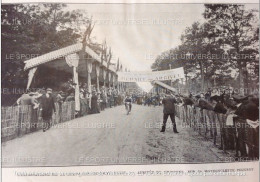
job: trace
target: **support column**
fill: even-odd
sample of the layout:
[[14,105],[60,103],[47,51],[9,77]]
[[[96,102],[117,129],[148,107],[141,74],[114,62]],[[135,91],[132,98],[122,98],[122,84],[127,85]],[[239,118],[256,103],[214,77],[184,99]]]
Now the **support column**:
[[118,86],[117,75],[118,74],[114,73],[114,81],[115,87],[117,87],[118,92],[119,91]]
[[79,89],[78,72],[79,55],[76,53],[72,54],[71,54],[65,57],[66,63],[71,67],[73,67],[73,80],[76,85],[75,86],[75,111],[80,111],[80,106]]
[[112,71],[110,75],[111,75],[111,79],[110,77],[112,87],[114,88],[114,75]]
[[96,78],[97,84],[96,82],[97,86],[97,92],[100,92],[99,79],[100,72],[100,68],[98,63],[97,62],[95,66],[96,70],[96,74],[97,80]]
[[88,90],[91,94],[91,78],[92,66],[92,62],[94,62],[90,59],[88,59],[87,62],[87,72],[88,76],[87,74],[88,80],[87,84],[88,86]]
[[118,88],[117,75],[115,72],[114,77],[115,86]]
[[106,81],[107,71],[105,67],[102,68],[103,74],[104,86],[106,86]]
[[111,85],[110,83],[111,79],[111,73],[108,69],[108,87],[112,86]]

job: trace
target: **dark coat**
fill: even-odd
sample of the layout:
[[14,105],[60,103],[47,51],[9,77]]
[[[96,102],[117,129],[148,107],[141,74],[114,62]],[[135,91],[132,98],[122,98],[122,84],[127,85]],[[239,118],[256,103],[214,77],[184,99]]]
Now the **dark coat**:
[[244,101],[237,109],[235,113],[237,115],[241,118],[245,119],[249,119],[253,121],[257,121],[255,120],[259,119],[259,111],[258,107],[254,102],[250,101]]
[[48,99],[46,96],[46,95],[45,93],[42,97],[41,95],[40,101],[42,109],[42,116],[43,120],[50,120],[52,117],[53,111],[56,112],[54,101],[54,99],[52,95],[49,95]]
[[184,104],[182,105],[193,105],[194,103],[192,99],[190,98],[188,98],[184,97],[183,100]]
[[202,98],[200,99],[199,100],[199,106],[201,109],[212,110],[215,108],[206,100]]
[[97,103],[98,99],[97,95],[93,95],[91,98],[91,113],[99,113],[98,106],[98,101]]
[[174,104],[178,102],[176,100],[175,98],[171,96],[168,96],[162,100],[163,108],[164,106],[163,111],[163,113],[166,114],[174,114],[175,112],[175,108]]
[[217,113],[226,114],[227,110],[221,102],[218,102],[214,108],[213,111],[215,111]]

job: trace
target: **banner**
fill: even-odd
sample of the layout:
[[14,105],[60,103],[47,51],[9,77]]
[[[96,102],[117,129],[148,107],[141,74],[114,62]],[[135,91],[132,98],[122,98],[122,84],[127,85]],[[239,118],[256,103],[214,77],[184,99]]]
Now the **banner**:
[[174,88],[162,82],[158,81],[154,81],[153,83],[161,86],[162,87],[172,91],[176,92],[178,91]]
[[174,80],[184,78],[184,72],[183,67],[178,68],[169,70],[159,71],[148,72],[150,71],[144,72],[117,72],[118,76],[118,81],[121,82],[146,82],[157,81],[170,80]]

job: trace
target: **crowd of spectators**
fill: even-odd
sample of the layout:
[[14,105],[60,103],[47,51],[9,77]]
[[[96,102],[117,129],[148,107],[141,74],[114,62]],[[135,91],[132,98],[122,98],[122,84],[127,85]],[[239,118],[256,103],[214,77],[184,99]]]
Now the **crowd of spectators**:
[[[221,139],[219,148],[225,151],[228,150],[236,150],[236,156],[255,158],[259,158],[259,98],[258,94],[247,95],[237,94],[229,89],[222,90],[221,92],[216,92],[216,90],[208,89],[207,92],[195,94],[191,93],[187,96],[176,94],[174,96],[178,102],[178,106],[184,107],[184,119],[192,125],[202,124],[199,129],[205,128],[205,136],[209,131],[210,137],[214,138],[214,144],[216,144],[216,136],[220,135]],[[220,129],[220,133],[217,134],[217,124]]]

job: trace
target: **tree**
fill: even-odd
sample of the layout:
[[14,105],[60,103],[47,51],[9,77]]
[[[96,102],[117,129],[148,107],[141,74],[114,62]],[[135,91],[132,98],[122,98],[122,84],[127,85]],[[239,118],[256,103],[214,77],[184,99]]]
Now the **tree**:
[[[79,25],[87,25],[89,19],[87,16],[86,12],[78,10],[69,11],[65,11],[66,4],[16,4],[14,5],[4,5],[1,7],[2,27],[2,32],[1,36],[2,40],[2,54],[1,58],[2,64],[2,88],[25,88],[27,80],[27,72],[24,72],[24,61],[32,58],[78,42],[83,39],[83,31]],[[3,97],[8,99],[7,96]]]
[[256,35],[257,30],[254,24],[256,17],[254,14],[254,10],[246,10],[244,5],[213,5],[205,4],[205,11],[203,15],[206,20],[212,25],[214,25],[214,27],[218,33],[219,39],[222,43],[222,48],[227,51],[230,59],[233,63],[238,68],[239,72],[239,83],[241,88],[247,88],[248,72],[247,67],[249,62],[255,62],[256,58],[251,59],[242,55],[251,55],[255,57],[259,54],[258,51],[258,46],[254,46],[258,43],[258,35]]
[[200,80],[202,91],[212,83],[216,86],[220,86],[232,80],[232,78],[235,83],[237,80],[233,73],[235,69],[239,71],[239,80],[240,87],[247,88],[249,82],[251,85],[257,85],[259,79],[258,75],[259,71],[259,62],[258,64],[259,54],[258,50],[259,44],[259,29],[257,25],[258,20],[254,14],[255,10],[245,10],[244,5],[205,5],[205,11],[203,15],[206,21],[202,25],[198,22],[193,23],[190,27],[187,27],[181,37],[181,44],[176,48],[171,49],[160,54],[156,59],[151,68],[157,70],[169,69],[169,63],[172,68],[183,66],[186,75],[190,74],[194,78]]
[[218,43],[215,38],[214,30],[213,30],[211,25],[205,23],[201,25],[199,22],[194,22],[191,26],[186,28],[185,32],[181,35],[181,43],[178,47],[165,52],[158,56],[155,62],[152,66],[153,69],[169,69],[169,64],[173,68],[184,67],[184,71],[186,76],[186,82],[188,82],[187,78],[189,73],[193,78],[200,79],[201,87],[200,86],[202,92],[207,87],[209,87],[209,83],[212,82],[212,77],[218,69],[223,71],[228,67],[223,64],[223,60],[220,56],[216,56],[224,52],[219,47]]

